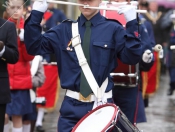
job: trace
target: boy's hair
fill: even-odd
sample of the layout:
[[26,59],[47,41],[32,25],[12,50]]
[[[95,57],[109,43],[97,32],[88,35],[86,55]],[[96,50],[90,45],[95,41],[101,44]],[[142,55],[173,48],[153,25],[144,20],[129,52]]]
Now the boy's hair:
[[7,19],[6,20],[8,19],[8,15],[6,11],[4,11],[3,14],[3,19]]
[[15,2],[19,1],[22,1],[24,4],[24,0],[5,0],[9,2],[12,1],[17,1]]
[[22,1],[23,5],[25,3],[24,0],[6,0],[6,4],[7,6],[12,5],[13,5],[13,2]]

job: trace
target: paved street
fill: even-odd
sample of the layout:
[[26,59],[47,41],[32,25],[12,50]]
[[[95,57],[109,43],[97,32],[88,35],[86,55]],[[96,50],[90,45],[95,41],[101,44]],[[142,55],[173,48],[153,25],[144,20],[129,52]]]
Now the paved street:
[[[167,96],[168,83],[169,81],[168,74],[167,74],[161,77],[160,86],[156,94],[151,97],[150,98],[150,102],[149,107],[145,109],[147,117],[147,122],[138,124],[138,128],[144,132],[175,132],[175,92],[173,96]],[[66,91],[61,89],[60,91],[60,95],[57,107],[55,111],[51,113],[46,114],[44,120],[44,127],[46,131],[47,132],[57,132],[56,128],[57,126],[57,122],[59,114],[59,109],[63,98]]]
[[149,107],[145,109],[147,117],[147,123],[139,124],[138,127],[145,132],[175,132],[175,92],[173,96],[167,96],[167,91],[169,79],[167,75],[166,76],[162,76],[160,82],[160,87],[156,94],[151,97],[150,99],[150,103]]

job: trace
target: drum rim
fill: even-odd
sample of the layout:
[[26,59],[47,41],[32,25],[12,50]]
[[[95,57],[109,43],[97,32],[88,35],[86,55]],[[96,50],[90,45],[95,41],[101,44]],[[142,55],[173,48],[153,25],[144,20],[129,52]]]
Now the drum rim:
[[75,132],[75,131],[82,122],[90,115],[94,112],[103,107],[110,106],[114,107],[115,109],[115,110],[110,122],[107,124],[101,132],[104,132],[110,125],[112,120],[114,120],[116,116],[118,109],[118,108],[115,104],[111,103],[107,103],[102,105],[96,107],[96,108],[92,110],[79,120],[78,122],[73,128],[71,132]]

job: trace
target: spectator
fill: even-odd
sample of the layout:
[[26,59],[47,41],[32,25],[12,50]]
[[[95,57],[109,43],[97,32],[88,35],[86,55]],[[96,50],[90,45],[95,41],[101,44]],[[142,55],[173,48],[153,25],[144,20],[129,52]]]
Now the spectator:
[[0,131],[3,132],[6,108],[7,103],[10,103],[11,100],[10,93],[9,77],[8,73],[7,64],[15,64],[18,60],[19,55],[17,47],[17,36],[16,29],[14,23],[10,22],[7,21],[1,18],[0,19]]
[[[33,88],[32,87],[32,80],[30,70],[30,62],[34,57],[28,54],[24,43],[24,32],[23,25],[24,27],[23,12],[23,7],[24,1],[22,0],[17,0],[19,1],[14,0],[10,0],[10,3],[6,9],[8,16],[11,16],[8,20],[15,23],[18,34],[17,33],[18,38],[18,42],[19,58],[18,62],[15,64],[8,64],[9,77],[10,81],[10,86],[11,94],[12,100],[11,98],[11,103],[7,104],[6,114],[13,118],[12,119],[13,125],[12,132],[30,132],[30,125],[25,125],[23,126],[22,120],[22,116],[24,115],[32,112],[32,104],[30,98],[29,89]],[[7,126],[7,129],[4,129],[5,132],[9,132],[8,125],[8,118],[6,118],[6,122],[5,126]]]

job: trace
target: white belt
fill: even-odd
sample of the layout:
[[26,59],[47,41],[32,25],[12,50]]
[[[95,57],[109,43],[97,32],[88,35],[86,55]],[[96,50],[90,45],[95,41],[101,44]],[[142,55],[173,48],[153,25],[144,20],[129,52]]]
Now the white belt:
[[[66,96],[73,98],[82,102],[92,102],[96,100],[96,98],[94,94],[90,94],[87,98],[85,98],[78,92],[73,91],[69,90],[66,91]],[[110,92],[104,93],[103,98],[108,99],[108,98],[112,98],[112,90],[108,91]]]

